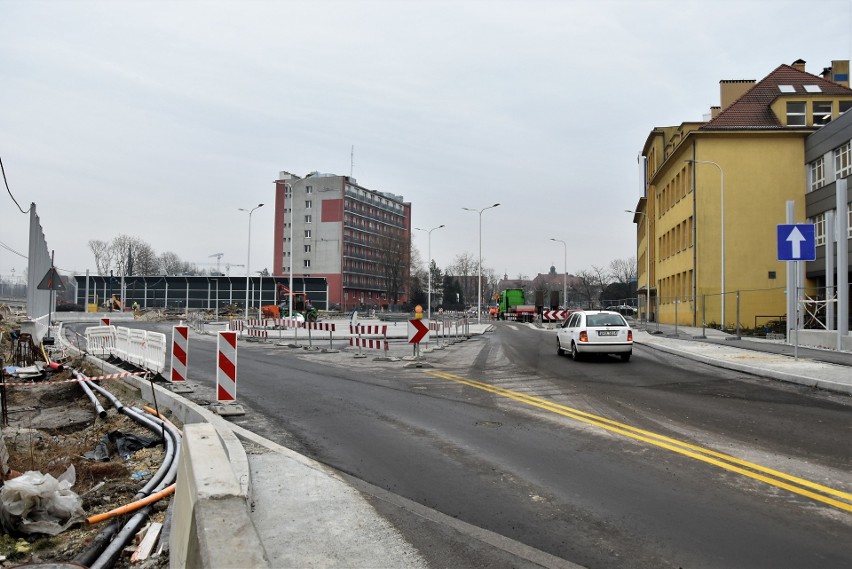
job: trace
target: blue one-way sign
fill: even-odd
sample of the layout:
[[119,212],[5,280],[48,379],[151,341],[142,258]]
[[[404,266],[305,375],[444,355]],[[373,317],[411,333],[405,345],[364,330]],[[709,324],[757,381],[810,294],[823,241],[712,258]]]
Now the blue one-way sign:
[[814,224],[779,224],[777,228],[778,261],[813,261],[816,257],[815,228]]

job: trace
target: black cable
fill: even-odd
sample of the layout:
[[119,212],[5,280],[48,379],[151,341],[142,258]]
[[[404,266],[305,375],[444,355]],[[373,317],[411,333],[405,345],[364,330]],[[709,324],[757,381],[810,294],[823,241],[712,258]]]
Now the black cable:
[[29,208],[25,212],[21,207],[16,200],[10,190],[6,177],[5,170],[2,163],[2,157],[0,157],[0,171],[2,174],[5,186],[10,196],[20,211],[25,214],[29,212]]

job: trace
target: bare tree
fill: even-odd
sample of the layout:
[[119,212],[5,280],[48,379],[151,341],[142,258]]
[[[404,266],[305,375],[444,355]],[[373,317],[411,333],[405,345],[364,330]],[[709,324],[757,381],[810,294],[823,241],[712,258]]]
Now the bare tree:
[[143,275],[147,275],[156,274],[159,265],[156,253],[148,243],[142,242],[138,242],[132,249],[132,254],[134,274]]
[[587,308],[593,308],[595,304],[595,300],[600,292],[600,289],[597,284],[599,280],[594,272],[588,270],[584,270],[577,273],[571,283],[570,288],[571,292],[585,304]]
[[627,284],[636,279],[637,274],[636,259],[634,256],[627,259],[616,259],[612,260],[609,266],[609,273],[613,282],[621,284]]
[[164,252],[158,256],[158,268],[160,273],[168,275],[181,274],[183,271],[183,263],[176,253],[170,252]]
[[107,242],[99,240],[89,240],[88,246],[94,257],[96,270],[101,275],[105,275],[109,272],[112,261],[112,250],[110,246]]
[[477,296],[478,292],[476,276],[477,278],[479,271],[478,259],[471,253],[466,252],[457,255],[449,266],[446,267],[445,273],[450,274],[456,277],[460,284],[465,298],[469,301]]
[[409,255],[411,250],[409,241],[400,229],[388,227],[378,239],[378,256],[376,264],[377,274],[383,279],[389,305],[395,305],[399,303],[399,298],[404,294],[409,275],[410,265]]

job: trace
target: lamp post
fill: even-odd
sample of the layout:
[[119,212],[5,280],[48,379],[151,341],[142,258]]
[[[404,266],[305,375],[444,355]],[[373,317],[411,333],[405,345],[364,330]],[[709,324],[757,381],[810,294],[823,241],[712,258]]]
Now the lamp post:
[[697,164],[702,164],[713,165],[719,170],[720,176],[720,214],[721,236],[721,323],[720,321],[721,330],[725,330],[725,295],[726,291],[725,284],[725,234],[724,211],[724,175],[722,167],[717,163],[712,161],[696,160],[686,160],[686,162]]
[[564,262],[563,285],[563,308],[567,309],[567,245],[566,241],[554,238],[550,238],[551,241],[559,242],[563,244],[564,252]]
[[427,254],[429,258],[427,262],[427,269],[428,273],[427,282],[427,317],[431,319],[431,232],[437,229],[443,228],[445,225],[443,224],[430,229],[413,228],[416,230],[427,232]]
[[644,216],[645,222],[646,252],[646,328],[650,321],[650,250],[651,240],[649,232],[649,219],[647,215],[647,201],[646,203],[646,211],[639,212],[632,210],[625,210],[625,212]]
[[498,207],[501,203],[496,203],[492,205],[478,210],[470,208],[461,208],[464,210],[479,213],[479,250],[478,273],[478,302],[477,306],[478,320],[478,324],[481,324],[481,320],[482,306],[481,302],[482,292],[482,283],[481,279],[482,275],[482,213],[486,210]]
[[248,248],[247,253],[246,276],[245,310],[245,319],[248,320],[249,316],[249,302],[250,270],[250,260],[251,238],[251,217],[253,212],[264,205],[262,202],[250,210],[242,208],[238,208],[239,211],[243,211],[249,213],[248,236]]

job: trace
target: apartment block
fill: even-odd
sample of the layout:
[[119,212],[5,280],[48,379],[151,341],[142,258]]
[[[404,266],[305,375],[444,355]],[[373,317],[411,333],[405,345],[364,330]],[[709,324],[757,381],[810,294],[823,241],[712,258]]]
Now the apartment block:
[[411,230],[411,205],[400,195],[368,189],[349,176],[312,172],[303,178],[282,170],[275,182],[274,249],[273,274],[286,280],[292,275],[299,276],[324,277],[328,280],[330,304],[344,310],[392,310],[408,301],[408,284]]

